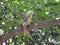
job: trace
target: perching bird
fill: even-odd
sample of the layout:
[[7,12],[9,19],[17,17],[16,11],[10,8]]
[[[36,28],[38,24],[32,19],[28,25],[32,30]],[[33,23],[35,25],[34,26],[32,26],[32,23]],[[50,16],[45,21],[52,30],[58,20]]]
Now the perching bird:
[[0,35],[1,37],[4,33],[4,32],[1,28],[0,30]]
[[24,32],[24,36],[28,35],[27,34],[27,25],[30,25],[32,21],[33,13],[34,15],[33,11],[28,11],[24,19],[23,20],[22,24]]

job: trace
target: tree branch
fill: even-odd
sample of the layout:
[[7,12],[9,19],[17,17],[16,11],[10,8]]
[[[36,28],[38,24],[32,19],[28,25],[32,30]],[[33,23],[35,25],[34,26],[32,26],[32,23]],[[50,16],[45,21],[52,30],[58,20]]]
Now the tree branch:
[[[60,18],[56,18],[54,19],[45,21],[33,24],[32,24],[27,27],[29,31],[30,29],[30,31],[35,28],[48,27],[52,25],[52,24],[56,24],[60,23]],[[23,32],[23,28],[18,27],[18,29],[14,30],[8,34],[4,36],[0,37],[1,41],[0,39],[0,43],[1,43],[10,39],[10,38],[14,38],[13,37],[21,32]]]

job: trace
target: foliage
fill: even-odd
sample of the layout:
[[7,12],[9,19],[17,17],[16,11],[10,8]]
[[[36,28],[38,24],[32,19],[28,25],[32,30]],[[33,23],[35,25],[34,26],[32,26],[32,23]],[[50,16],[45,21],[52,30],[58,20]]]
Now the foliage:
[[[21,25],[21,21],[22,21],[22,14],[24,14],[25,15],[27,11],[31,10],[34,11],[34,16],[33,17],[32,23],[40,22],[45,20],[49,20],[53,18],[60,17],[60,0],[3,0],[0,2],[0,28],[3,29],[5,31],[5,35],[12,31],[12,30],[16,29],[17,27]],[[17,42],[17,45],[22,45],[21,42],[23,42],[22,39],[23,38],[23,33],[20,33],[19,35],[17,35],[18,38],[17,39],[18,42]],[[29,33],[28,36],[27,36],[28,38],[27,39],[29,41],[29,39],[32,41],[31,43],[33,42],[32,36]],[[42,28],[44,31],[47,32],[48,35],[48,30],[49,30],[49,28],[45,28],[46,27]],[[60,31],[59,31],[60,29],[57,27],[57,25],[56,26],[52,26],[53,28],[57,28],[56,30],[58,30],[57,32],[59,32],[60,33]],[[16,36],[15,36],[13,39],[16,40]],[[11,43],[9,45],[13,45],[14,43]],[[24,43],[23,45],[25,45]],[[29,37],[31,37],[29,38]],[[15,39],[14,38],[15,38]],[[14,42],[14,41],[13,41]]]

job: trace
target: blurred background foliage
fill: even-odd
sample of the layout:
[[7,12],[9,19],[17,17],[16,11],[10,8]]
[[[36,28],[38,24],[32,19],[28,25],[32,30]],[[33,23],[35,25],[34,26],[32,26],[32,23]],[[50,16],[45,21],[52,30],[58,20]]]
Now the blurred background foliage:
[[[22,21],[22,16],[24,14],[25,15],[27,11],[31,10],[34,11],[34,16],[33,17],[32,23],[40,22],[45,20],[50,20],[50,19],[53,19],[53,18],[60,17],[60,0],[0,0],[0,27],[2,29],[5,31],[5,35],[12,31],[12,30],[16,29],[17,27],[21,25],[21,21]],[[25,45],[25,42],[24,41],[21,41],[23,37],[23,33],[21,33],[15,36],[15,37],[13,37],[13,41],[12,42],[11,41],[6,41],[9,42],[9,45],[15,45],[14,43],[16,39],[16,45]],[[59,29],[60,30],[59,27],[60,27],[60,25],[57,26],[57,25],[55,25],[53,24],[50,29],[50,27],[47,27],[47,28],[46,27],[40,28],[46,32],[47,36],[50,35],[49,30],[55,30],[60,33]],[[29,40],[31,40],[31,43],[33,43],[34,42],[32,36],[30,35],[30,32],[26,38],[28,40],[28,42],[30,42]],[[35,45],[35,44],[32,44],[32,45]],[[12,40],[11,38],[10,40]],[[22,43],[22,42],[24,42]],[[51,29],[52,28],[52,29]],[[18,37],[18,38],[17,37]],[[17,38],[17,39],[16,38]],[[26,41],[27,42],[27,41]],[[27,45],[27,44],[26,44]],[[31,45],[31,44],[30,45]],[[40,44],[39,44],[40,45]]]

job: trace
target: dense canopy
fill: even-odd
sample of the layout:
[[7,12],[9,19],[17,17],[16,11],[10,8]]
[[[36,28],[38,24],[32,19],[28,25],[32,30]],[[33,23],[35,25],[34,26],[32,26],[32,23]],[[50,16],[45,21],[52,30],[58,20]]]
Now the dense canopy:
[[[5,33],[4,35],[8,34],[10,32],[20,26],[22,22],[22,17],[23,17],[23,15],[26,15],[26,13],[27,11],[32,10],[34,12],[34,15],[32,20],[32,23],[37,23],[37,22],[40,22],[45,20],[50,20],[50,19],[53,19],[53,18],[60,17],[60,0],[2,0],[0,1],[0,29],[4,30]],[[10,44],[9,45],[13,45],[14,43],[13,42],[14,42],[14,40],[17,40],[16,42],[18,42],[16,43],[17,45],[22,45],[22,41],[21,40],[23,36],[23,33],[21,33],[14,37],[12,42],[9,42]],[[59,29],[60,30],[59,27],[57,25],[52,25],[51,28],[47,27],[46,29],[45,27],[41,28],[43,30],[46,32],[47,35],[46,38],[50,35],[50,32],[48,32],[48,30],[57,30],[57,32],[59,32],[60,33]],[[33,39],[32,36],[29,33],[26,39],[29,41]],[[30,42],[31,44],[33,41]],[[18,37],[18,39],[15,38]],[[25,45],[25,44],[23,44],[23,45]],[[60,24],[59,25],[60,26]],[[29,37],[31,37],[29,38]],[[58,38],[59,38],[59,37]],[[23,42],[24,43],[24,42]]]

